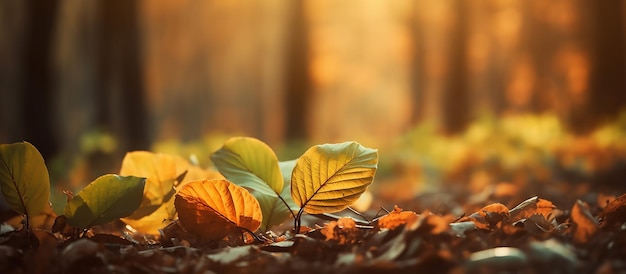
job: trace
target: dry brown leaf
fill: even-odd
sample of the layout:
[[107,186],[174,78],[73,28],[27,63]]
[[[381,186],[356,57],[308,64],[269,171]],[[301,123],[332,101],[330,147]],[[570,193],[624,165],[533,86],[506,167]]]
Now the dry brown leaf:
[[587,243],[592,236],[597,232],[598,228],[598,224],[596,220],[592,215],[590,211],[589,206],[584,202],[578,199],[572,208],[571,213],[571,220],[574,224],[573,228],[573,239],[574,243],[581,244]]
[[598,193],[596,199],[597,205],[600,207],[604,207],[608,206],[608,204],[615,200],[617,197],[613,196],[615,195],[610,195],[602,193]]
[[320,230],[321,234],[325,236],[327,241],[336,241],[340,244],[354,243],[359,240],[359,230],[356,226],[355,222],[352,218],[344,217],[339,219],[336,221],[332,221],[328,223]]
[[256,199],[246,190],[224,179],[216,179],[212,180],[204,180],[191,182],[184,186],[176,196],[175,205],[178,212],[181,225],[189,232],[200,237],[201,239],[210,240],[220,239],[232,232],[237,227],[243,228],[253,231],[257,230],[261,223],[262,216],[260,207]]
[[601,221],[601,225],[603,228],[612,226],[615,224],[620,224],[626,222],[626,193],[617,198],[610,201],[603,209],[598,216]]
[[469,220],[474,222],[477,228],[484,229],[490,229],[503,219],[509,217],[509,209],[504,205],[500,203],[494,203],[484,207],[478,211],[458,221],[465,221]]
[[430,213],[431,212],[427,211],[419,215],[421,216],[425,216],[424,222],[431,227],[430,234],[439,234],[450,231],[450,224],[454,219],[454,217],[450,215],[442,216]]
[[551,212],[556,208],[551,201],[539,198],[535,196],[531,198],[524,201],[509,211],[510,219],[513,222],[523,219],[529,218],[531,216],[537,214],[541,214],[548,220]]
[[411,220],[415,220],[419,216],[415,212],[411,211],[404,211],[400,208],[398,206],[394,206],[394,210],[388,214],[380,218],[377,223],[379,228],[393,229],[401,225],[405,224]]

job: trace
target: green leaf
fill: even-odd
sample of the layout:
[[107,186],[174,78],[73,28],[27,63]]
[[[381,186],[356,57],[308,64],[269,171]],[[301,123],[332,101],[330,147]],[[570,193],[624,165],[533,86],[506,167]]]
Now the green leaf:
[[268,145],[257,139],[248,137],[235,137],[227,140],[222,147],[211,155],[211,159],[220,173],[221,173],[230,181],[240,186],[255,190],[263,194],[276,197],[283,189],[283,180],[276,155]]
[[377,167],[378,157],[377,150],[365,147],[355,142],[345,142],[338,144],[328,144],[313,146],[299,158],[293,170],[291,182],[291,195],[294,201],[306,212],[312,214],[332,213],[343,210],[357,200],[372,182]]
[[291,198],[290,194],[291,192],[291,186],[289,183],[291,179],[291,173],[297,160],[290,160],[292,161],[279,162],[280,169],[283,176],[284,184],[283,189],[280,194],[280,196],[287,204],[287,205],[277,196],[264,195],[253,190],[252,193],[259,202],[263,216],[263,220],[260,228],[262,231],[266,231],[276,225],[280,224],[292,215],[291,211],[297,211],[299,208]]
[[146,179],[132,176],[123,176],[111,174],[107,174],[100,177],[91,183],[72,198],[67,204],[65,208],[65,215],[70,225],[81,229],[85,229],[110,222],[116,219],[128,216],[138,208],[142,201]]
[[293,160],[287,161],[278,162],[279,166],[283,179],[284,184],[290,184],[293,170],[297,162],[297,158]]
[[18,213],[27,215],[31,217],[40,214],[48,206],[50,193],[50,183],[48,171],[43,158],[37,149],[31,144],[27,142],[20,142],[12,144],[4,144],[0,145],[0,189],[10,207]]

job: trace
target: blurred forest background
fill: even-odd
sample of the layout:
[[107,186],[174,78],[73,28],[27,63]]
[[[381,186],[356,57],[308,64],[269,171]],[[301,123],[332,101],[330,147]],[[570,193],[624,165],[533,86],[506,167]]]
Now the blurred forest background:
[[473,121],[485,117],[548,113],[556,117],[567,131],[580,136],[616,119],[626,104],[626,7],[625,1],[541,0],[340,1],[322,0],[215,1],[193,0],[165,1],[134,1],[30,0],[26,1],[0,1],[0,144],[26,140],[38,147],[47,160],[58,156],[71,162],[71,155],[90,154],[120,161],[125,151],[156,148],[160,144],[192,143],[216,136],[245,135],[257,137],[276,148],[301,142],[308,144],[356,140],[368,146],[385,149],[393,146],[398,137],[425,123],[446,136],[464,133]]

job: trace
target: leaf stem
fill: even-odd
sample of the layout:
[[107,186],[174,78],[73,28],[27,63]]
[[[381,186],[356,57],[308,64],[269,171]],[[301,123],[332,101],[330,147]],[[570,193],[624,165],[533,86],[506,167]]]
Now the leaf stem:
[[301,207],[295,219],[294,220],[294,225],[295,233],[298,234],[299,234],[301,226],[301,218],[304,211],[304,207]]
[[361,217],[366,221],[369,223],[370,223],[370,220],[364,215],[358,211],[349,206],[346,208],[353,213]]
[[[256,244],[257,243],[262,243],[264,242],[260,237],[250,230],[244,227],[240,227],[238,226],[236,227],[248,233],[254,238]],[[245,238],[244,241],[245,243]]]
[[287,208],[291,214],[294,219],[296,218],[296,216],[293,212],[288,204],[283,198],[280,194],[277,193],[278,198],[280,199]]

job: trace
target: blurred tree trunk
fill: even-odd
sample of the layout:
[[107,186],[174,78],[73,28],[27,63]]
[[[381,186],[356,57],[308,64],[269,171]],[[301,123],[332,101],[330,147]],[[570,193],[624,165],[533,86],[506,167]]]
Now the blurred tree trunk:
[[0,1],[0,43],[0,143],[9,143],[24,140],[22,135],[24,126],[21,120],[20,106],[22,105],[22,96],[20,91],[22,66],[21,60],[23,55],[25,35],[24,28],[26,24],[26,14],[25,10],[27,5],[26,1]]
[[114,0],[110,1],[95,1],[65,0],[61,2],[55,40],[52,46],[54,50],[55,88],[57,101],[54,105],[57,114],[55,124],[60,131],[56,133],[65,154],[70,155],[81,153],[81,141],[87,134],[111,134],[116,140],[116,157],[129,150],[148,149],[150,144],[145,98],[140,33],[138,22],[138,8],[135,1]]
[[430,121],[437,129],[447,131],[449,122],[456,120],[446,107],[465,103],[463,98],[464,94],[463,90],[453,90],[464,82],[463,75],[465,67],[463,59],[464,53],[458,50],[466,45],[453,43],[457,42],[462,43],[464,38],[459,27],[460,20],[456,17],[456,1],[449,0],[441,1],[419,1],[413,6],[415,19],[414,37],[417,50],[415,59],[413,60],[415,69],[414,74],[418,75],[418,84],[413,83],[414,110],[414,120],[421,122]]
[[51,47],[54,53],[55,90],[57,101],[54,105],[57,114],[55,124],[58,129],[56,134],[65,155],[76,155],[80,153],[81,138],[86,134],[97,130],[96,113],[101,111],[99,106],[101,99],[97,96],[100,91],[98,85],[103,81],[99,80],[98,55],[100,48],[100,35],[98,31],[100,21],[99,12],[99,2],[93,1],[71,0],[62,0],[60,4],[55,40]]
[[443,100],[443,108],[447,110],[443,114],[444,126],[446,133],[459,133],[463,131],[470,120],[469,116],[470,112],[467,75],[467,57],[466,50],[468,42],[467,35],[470,21],[468,15],[467,8],[464,0],[457,0],[453,3],[454,7],[451,11],[451,17],[453,21],[453,26],[450,32],[450,44],[448,48],[449,62],[448,68],[449,68],[448,76],[445,82],[445,94]]
[[624,27],[624,1],[593,1],[588,3],[591,16],[593,30],[591,33],[591,54],[593,62],[591,65],[590,84],[590,88],[591,92],[588,104],[589,110],[589,114],[587,119],[583,118],[583,124],[590,124],[589,128],[598,123],[606,120],[615,114],[626,106],[626,47]]
[[26,1],[25,14],[26,22],[24,26],[24,42],[20,60],[21,68],[19,75],[21,80],[20,89],[20,116],[23,140],[27,140],[37,147],[44,157],[48,159],[59,151],[59,146],[55,135],[54,120],[55,116],[53,104],[55,100],[53,81],[51,70],[51,53],[50,44],[52,44],[57,15],[57,5],[55,1],[38,0]]
[[99,31],[101,36],[98,55],[99,71],[98,76],[96,104],[98,110],[96,114],[96,122],[112,131],[118,139],[120,152],[143,149],[149,149],[150,141],[148,136],[147,109],[144,101],[143,66],[140,39],[140,33],[138,25],[138,11],[136,1],[118,0],[101,1]]
[[285,99],[286,121],[285,136],[287,140],[305,140],[309,135],[308,129],[309,117],[309,108],[312,98],[311,94],[309,77],[308,46],[309,42],[308,37],[309,33],[305,17],[303,1],[294,1],[291,5],[290,20],[290,28],[289,35],[286,35],[284,39],[288,45],[286,58],[287,64],[286,74]]

